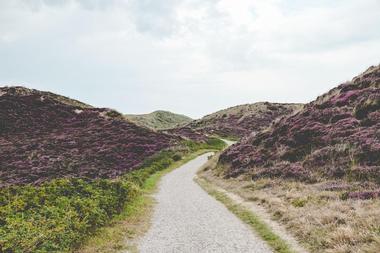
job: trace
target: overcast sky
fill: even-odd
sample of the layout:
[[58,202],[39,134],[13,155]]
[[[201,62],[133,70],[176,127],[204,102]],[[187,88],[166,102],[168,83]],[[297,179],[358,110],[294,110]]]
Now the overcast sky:
[[189,115],[196,118],[220,109],[239,104],[261,101],[286,102],[309,102],[322,93],[364,71],[368,66],[380,64],[380,0],[316,0],[312,1],[296,0],[66,0],[0,0],[0,85],[21,85],[31,88],[51,91],[77,99],[99,107],[110,107],[125,113],[144,113],[159,109],[168,110]]

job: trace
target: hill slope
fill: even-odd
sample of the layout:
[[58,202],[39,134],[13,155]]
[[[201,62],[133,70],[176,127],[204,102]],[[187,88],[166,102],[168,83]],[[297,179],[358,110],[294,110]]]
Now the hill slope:
[[71,98],[53,93],[52,92],[36,90],[37,89],[31,89],[20,86],[15,86],[11,87],[4,87],[0,89],[0,96],[4,94],[6,94],[16,96],[24,96],[39,95],[43,98],[49,97],[47,98],[49,98],[57,101],[70,106],[74,106],[82,108],[93,108],[92,106]]
[[156,111],[148,114],[136,115],[125,115],[126,118],[131,121],[140,126],[142,126],[157,130],[169,129],[182,126],[192,121],[191,118],[184,115],[174,113],[166,111]]
[[19,87],[0,88],[0,185],[32,183],[38,183],[55,178],[70,177],[113,178],[133,169],[139,165],[146,158],[176,143],[178,138],[144,128],[138,126],[125,120],[122,115],[113,110],[101,108],[93,108],[80,102],[57,95]]
[[299,180],[316,181],[325,178],[344,178],[352,180],[371,181],[380,184],[380,65],[371,68],[351,81],[341,85],[306,105],[302,110],[295,114],[278,121],[269,129],[240,142],[227,150],[221,156],[220,162],[227,166],[227,176],[235,176],[248,172],[253,178],[268,177],[294,178]]
[[262,102],[258,103],[241,105],[222,110],[206,116],[201,119],[192,122],[186,127],[209,134],[216,134],[225,137],[229,137],[240,138],[248,135],[253,132],[257,132],[267,127],[276,119],[283,116],[288,115],[301,108],[302,104],[285,104],[275,103]]

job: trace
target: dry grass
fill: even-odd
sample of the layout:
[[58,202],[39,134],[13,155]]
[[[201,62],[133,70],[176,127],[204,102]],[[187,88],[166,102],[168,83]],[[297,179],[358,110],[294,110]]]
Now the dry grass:
[[79,249],[74,252],[79,253],[109,253],[120,252],[121,250],[125,250],[125,252],[138,252],[136,244],[136,239],[143,235],[150,227],[149,221],[152,213],[154,202],[151,196],[147,195],[139,197],[132,203],[127,208],[122,215],[113,221],[110,225],[99,230],[95,236],[91,238]]
[[229,210],[244,222],[250,226],[272,249],[275,253],[292,253],[294,252],[289,244],[273,231],[273,229],[269,226],[258,216],[249,209],[243,205],[235,201],[235,200],[225,193],[216,188],[216,187],[207,181],[200,178],[196,178],[196,182],[207,192],[217,200],[224,204],[227,208]]
[[200,175],[218,186],[235,193],[247,200],[253,201],[266,209],[271,214],[272,218],[284,225],[304,246],[312,252],[343,253],[361,253],[380,252],[380,200],[340,200],[343,190],[333,191],[323,190],[323,183],[315,184],[306,184],[299,182],[291,182],[282,180],[262,179],[253,182],[249,176],[233,179],[223,179],[219,176],[223,169],[219,168],[213,169],[216,164],[216,159],[204,167]]

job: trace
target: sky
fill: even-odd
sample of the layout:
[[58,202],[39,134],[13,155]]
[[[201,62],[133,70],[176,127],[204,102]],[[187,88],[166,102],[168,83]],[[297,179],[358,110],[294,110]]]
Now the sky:
[[339,84],[349,80],[369,67],[380,63],[380,0],[209,0],[0,0],[0,86],[20,85],[41,90],[45,90],[71,97],[98,107],[109,107],[124,113],[146,113],[156,110],[168,110],[198,118],[209,113],[235,105],[262,101],[279,102],[308,102]]

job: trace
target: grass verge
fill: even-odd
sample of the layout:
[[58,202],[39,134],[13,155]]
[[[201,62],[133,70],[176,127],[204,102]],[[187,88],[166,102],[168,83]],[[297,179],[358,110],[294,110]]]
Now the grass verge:
[[259,236],[276,252],[281,253],[295,253],[291,249],[289,245],[277,235],[257,216],[246,208],[236,203],[225,194],[215,189],[210,183],[203,179],[197,178],[196,180],[199,185],[207,192],[217,200],[224,204],[227,208],[229,210],[244,222],[249,225],[252,229],[256,231]]
[[203,149],[191,153],[185,156],[180,160],[175,162],[165,169],[152,174],[144,183],[141,188],[142,194],[132,201],[127,206],[119,216],[115,217],[109,225],[99,230],[96,235],[90,238],[81,248],[76,251],[78,253],[107,253],[116,252],[125,249],[131,252],[138,252],[137,247],[135,244],[137,238],[143,235],[149,228],[149,223],[154,204],[154,201],[151,195],[156,191],[160,180],[163,176],[202,154],[216,151],[216,149]]

